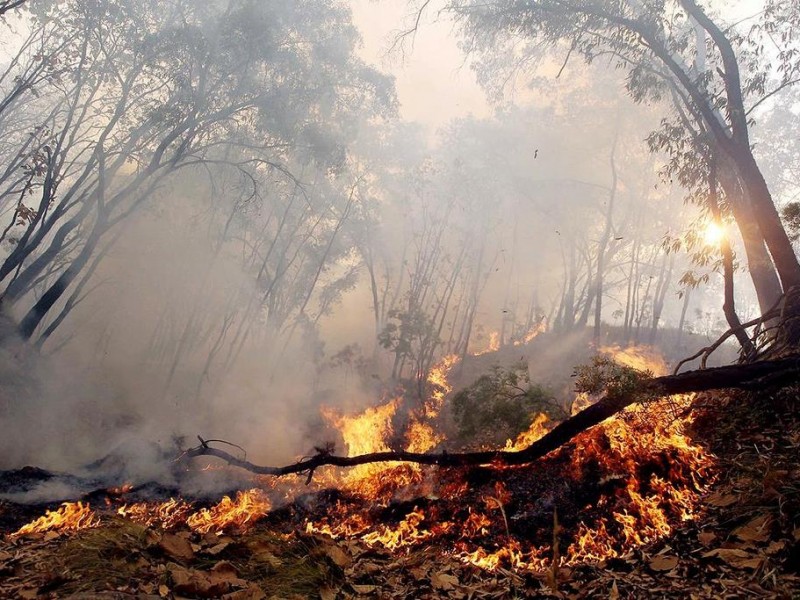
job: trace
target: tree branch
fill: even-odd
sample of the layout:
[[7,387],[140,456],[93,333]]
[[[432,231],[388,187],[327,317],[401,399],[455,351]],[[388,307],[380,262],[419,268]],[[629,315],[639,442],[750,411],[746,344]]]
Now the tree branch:
[[342,467],[350,467],[369,463],[398,461],[447,467],[486,465],[506,466],[531,463],[568,442],[580,433],[614,415],[652,393],[668,395],[728,388],[751,389],[764,386],[764,382],[774,385],[797,382],[800,375],[800,355],[786,358],[740,365],[732,365],[653,378],[645,386],[644,393],[621,396],[609,395],[558,425],[547,434],[521,451],[489,451],[454,453],[423,453],[386,451],[350,457],[339,456],[326,452],[319,452],[314,456],[283,467],[261,466],[213,447],[201,439],[201,445],[184,452],[177,460],[184,460],[204,456],[220,458],[231,465],[257,474],[279,476],[307,472],[309,482],[316,468],[327,465]]

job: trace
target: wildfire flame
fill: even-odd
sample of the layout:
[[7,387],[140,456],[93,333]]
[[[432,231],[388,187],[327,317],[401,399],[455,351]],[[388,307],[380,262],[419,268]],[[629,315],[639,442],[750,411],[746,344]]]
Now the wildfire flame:
[[427,381],[432,389],[429,400],[425,404],[425,417],[432,418],[438,416],[444,403],[445,397],[453,390],[448,380],[448,376],[453,367],[459,362],[459,358],[456,354],[446,355],[446,356],[431,369],[427,377]]
[[171,498],[166,502],[158,504],[143,503],[125,504],[117,509],[118,515],[143,525],[150,526],[157,525],[164,529],[172,529],[185,522],[191,510],[191,505],[183,501]]
[[549,417],[544,413],[540,413],[533,421],[528,429],[517,436],[516,440],[507,440],[504,451],[519,451],[525,448],[547,434],[552,427],[549,425],[550,421]]
[[14,537],[37,533],[43,533],[51,531],[59,532],[76,531],[97,526],[100,521],[89,505],[81,502],[67,502],[62,504],[60,508],[55,511],[46,511],[45,515],[23,526],[11,535]]
[[[576,437],[568,452],[555,451],[541,462],[553,465],[563,484],[580,487],[586,478],[592,478],[593,499],[581,521],[573,517],[568,533],[553,532],[553,510],[562,506],[537,507],[536,500],[503,478],[488,488],[455,469],[443,471],[405,463],[379,463],[342,471],[331,468],[315,475],[314,483],[346,489],[351,494],[327,509],[325,516],[306,519],[305,531],[359,542],[395,552],[425,543],[438,543],[461,560],[487,570],[507,568],[540,572],[549,568],[554,556],[562,566],[622,556],[631,549],[671,533],[676,524],[694,518],[699,496],[713,479],[713,457],[683,433],[688,417],[678,416],[691,400],[691,396],[678,396],[667,402],[650,402],[646,408],[630,408]],[[137,503],[120,506],[115,513],[142,524],[169,529],[184,525],[201,534],[231,529],[244,530],[270,511],[272,505],[264,489],[251,489],[194,512],[190,504],[174,499],[161,503]],[[403,398],[394,398],[352,416],[325,409],[322,415],[341,432],[348,455],[387,451],[397,437],[393,426]],[[407,451],[427,452],[445,439],[435,421],[452,387],[446,378],[459,359],[451,355],[442,360],[426,377],[431,396],[409,416],[402,440]],[[86,503],[68,503],[14,532],[15,536],[36,532],[76,530],[99,525],[99,519]],[[666,372],[666,364],[653,349],[641,346],[629,348],[605,347],[599,351],[630,367],[658,374]],[[527,431],[505,445],[505,451],[520,451],[543,436],[554,426],[545,414],[539,414]],[[269,489],[274,498],[286,484],[288,499],[300,489],[302,477],[283,485],[271,478]],[[415,501],[413,511],[385,510],[392,500]],[[539,512],[537,525],[527,524],[521,529],[515,520]],[[522,536],[520,530],[544,532],[541,538]],[[561,535],[563,552],[553,552],[552,545]],[[430,503],[420,507],[417,498],[427,497]],[[575,404],[592,400],[578,398]]]
[[618,363],[625,366],[642,371],[648,371],[657,376],[667,375],[668,371],[668,367],[662,356],[653,347],[642,345],[635,345],[624,348],[617,346],[603,346],[598,349],[599,352],[608,356]]
[[479,356],[493,352],[496,352],[500,347],[500,334],[496,331],[490,332],[489,341],[487,347],[481,350],[472,353],[473,356]]
[[545,319],[542,319],[541,321],[531,327],[521,340],[516,340],[514,343],[515,346],[524,345],[530,342],[539,335],[547,330],[547,323]]
[[186,522],[190,528],[200,533],[218,532],[231,528],[241,529],[267,514],[271,508],[271,503],[262,490],[255,488],[250,490],[238,492],[233,500],[229,496],[225,496],[218,504],[210,508],[204,508],[188,516]]
[[[566,475],[580,481],[587,471],[601,473],[601,484],[609,489],[597,500],[609,516],[601,516],[592,522],[578,522],[570,540],[565,540],[567,551],[559,557],[559,564],[571,564],[620,556],[632,548],[669,534],[677,522],[693,518],[699,495],[712,478],[713,457],[695,444],[681,431],[686,422],[673,414],[676,405],[689,405],[690,395],[647,406],[647,410],[632,408],[577,437],[570,460],[572,473]],[[355,539],[394,551],[443,536],[456,537],[453,548],[461,560],[486,569],[511,568],[538,571],[547,569],[553,552],[548,543],[539,546],[524,542],[509,534],[509,526],[504,507],[511,499],[510,493],[500,490],[485,498],[486,512],[472,508],[456,528],[452,519],[415,508],[394,526],[377,521],[339,503],[324,520],[306,523],[307,531],[328,535],[335,538]],[[604,347],[599,350],[621,364],[657,375],[668,372],[664,360],[651,347],[635,346],[630,348]],[[545,435],[553,426],[546,415],[540,413],[526,432],[506,443],[505,450],[519,451]],[[466,482],[456,479],[437,488],[442,499],[456,501],[470,492]],[[398,489],[403,483],[390,466],[383,474],[381,493]],[[641,475],[641,464],[663,464],[667,461],[666,472],[647,476]],[[365,498],[379,499],[367,475],[358,482]],[[374,423],[358,431],[387,432],[389,428]],[[381,410],[373,410],[358,417],[367,421],[376,419]],[[486,548],[486,539],[501,542],[499,547]],[[367,445],[377,450],[385,446],[373,439]],[[575,404],[589,405],[591,399],[577,398]],[[419,431],[436,436],[436,431],[420,427]],[[359,438],[363,448],[369,438]],[[429,383],[437,381],[438,374],[429,378]],[[419,467],[405,467],[416,474]],[[389,423],[391,418],[384,415],[382,423]],[[397,405],[385,409],[392,414]],[[449,385],[438,384],[449,392]]]

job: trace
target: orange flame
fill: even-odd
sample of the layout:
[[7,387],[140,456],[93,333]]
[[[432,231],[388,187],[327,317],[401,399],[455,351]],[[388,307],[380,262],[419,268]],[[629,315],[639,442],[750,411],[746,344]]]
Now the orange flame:
[[85,504],[81,502],[66,502],[57,511],[46,511],[45,515],[25,525],[11,535],[13,537],[51,531],[62,532],[79,530],[99,526],[100,520],[90,508],[89,504]]
[[453,367],[459,362],[459,357],[454,354],[444,356],[439,363],[432,367],[427,377],[427,381],[432,388],[431,397],[425,404],[425,417],[432,418],[437,417],[444,403],[445,397],[452,391],[452,387],[448,380],[448,376]]
[[553,426],[549,426],[549,417],[544,413],[539,413],[531,424],[529,429],[519,434],[515,440],[507,440],[504,449],[506,451],[520,451],[544,436]]
[[117,509],[117,515],[129,519],[137,523],[147,526],[159,525],[162,529],[172,529],[185,522],[192,506],[184,501],[171,498],[167,501],[159,504],[139,503],[127,504]]
[[252,489],[248,491],[237,492],[236,497],[233,501],[229,496],[225,496],[218,504],[210,508],[204,508],[190,515],[186,520],[190,528],[200,533],[207,533],[213,531],[222,531],[229,528],[236,528],[240,529],[254,522],[269,512],[272,504],[260,489]]
[[500,347],[500,337],[499,332],[495,331],[490,332],[489,341],[487,347],[481,350],[472,353],[473,356],[480,356],[489,353],[498,351]]
[[608,356],[618,363],[625,366],[642,371],[650,371],[653,375],[658,376],[666,375],[668,372],[668,366],[658,351],[652,347],[643,345],[635,345],[624,348],[617,346],[603,346],[598,349],[599,352]]
[[547,323],[545,319],[542,319],[538,324],[533,325],[523,337],[522,339],[514,342],[514,346],[524,345],[529,343],[535,338],[542,333],[546,331],[547,327]]

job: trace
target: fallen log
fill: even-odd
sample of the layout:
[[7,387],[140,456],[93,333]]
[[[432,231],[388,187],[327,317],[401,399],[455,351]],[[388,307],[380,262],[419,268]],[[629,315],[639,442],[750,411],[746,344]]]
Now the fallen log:
[[201,445],[184,452],[179,459],[209,456],[220,458],[231,465],[257,474],[278,476],[307,472],[309,482],[316,468],[326,465],[348,467],[377,462],[409,462],[447,467],[486,465],[519,465],[533,462],[568,442],[582,432],[612,416],[629,406],[641,401],[643,397],[662,396],[727,388],[758,389],[771,385],[783,385],[800,382],[800,355],[775,360],[725,366],[652,378],[646,382],[641,393],[625,395],[609,395],[561,423],[540,439],[520,451],[488,451],[453,453],[419,453],[400,451],[379,452],[350,457],[339,456],[324,451],[295,463],[281,467],[261,466],[211,446],[201,438]]

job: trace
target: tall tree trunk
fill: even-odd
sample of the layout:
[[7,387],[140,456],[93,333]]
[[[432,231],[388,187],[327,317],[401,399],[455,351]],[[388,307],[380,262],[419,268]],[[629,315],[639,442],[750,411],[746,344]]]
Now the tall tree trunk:
[[716,172],[719,182],[727,197],[736,223],[741,235],[748,265],[748,270],[752,280],[761,312],[765,313],[776,304],[782,293],[781,286],[778,274],[765,244],[765,239],[757,222],[753,209],[741,182],[729,160],[725,161]]

